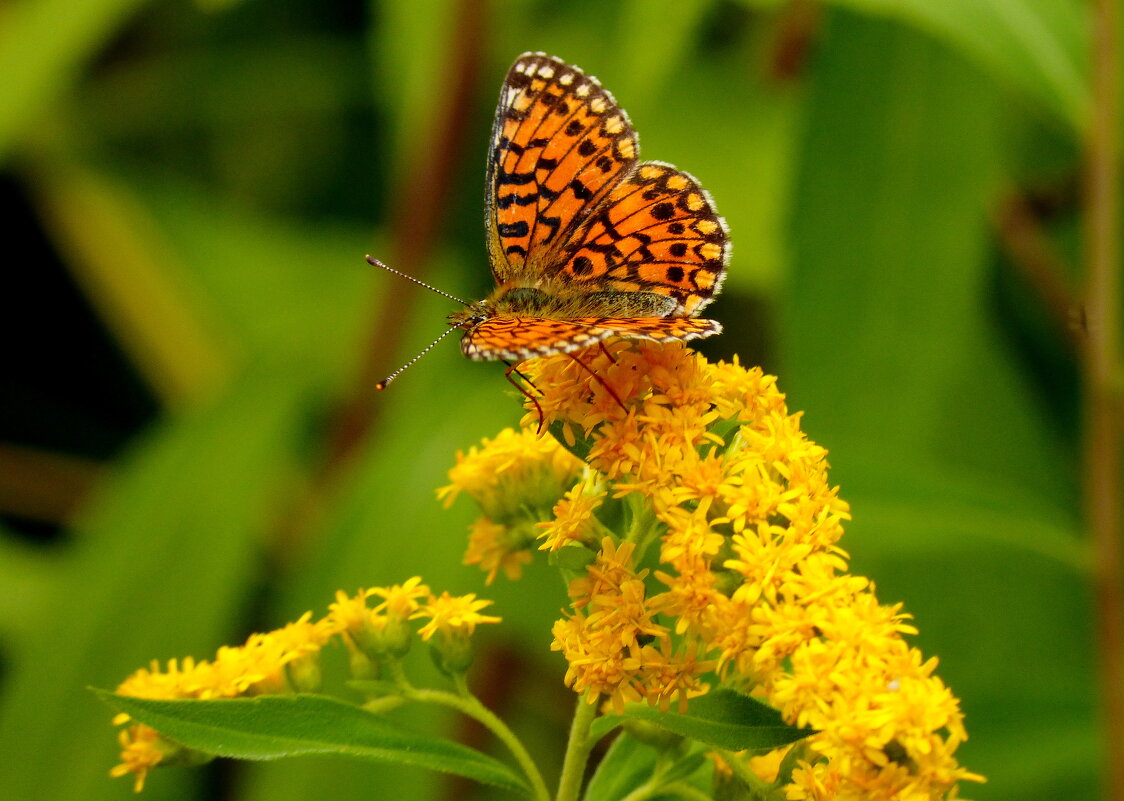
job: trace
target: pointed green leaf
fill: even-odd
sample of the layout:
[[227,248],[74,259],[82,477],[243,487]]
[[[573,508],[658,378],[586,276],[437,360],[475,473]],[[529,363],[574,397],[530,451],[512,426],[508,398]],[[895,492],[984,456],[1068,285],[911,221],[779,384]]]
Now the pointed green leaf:
[[[582,461],[586,460],[594,444],[592,439],[583,436],[572,444],[567,442],[566,432],[566,425],[560,421],[554,421],[548,426],[547,430],[556,440],[560,445]],[[577,436],[580,432],[571,427],[571,431]]]
[[[589,782],[585,795],[585,801],[609,801],[622,798],[646,780],[655,768],[657,754],[656,750],[645,745],[632,737],[621,736],[614,741]],[[599,718],[595,723],[599,723],[606,718]]]
[[707,762],[705,750],[697,750],[679,759],[660,775],[660,780],[664,786],[687,779],[694,775]]
[[[625,733],[614,741],[592,777],[585,794],[585,801],[611,801],[625,797],[641,785],[653,778],[656,772],[659,749]],[[676,760],[659,774],[658,781],[661,787],[689,779],[706,763],[706,750],[697,749]]]
[[688,714],[666,713],[644,706],[631,707],[622,715],[607,715],[598,719],[592,727],[591,736],[599,738],[626,719],[642,720],[664,728],[676,734],[727,750],[745,750],[766,751],[795,742],[813,733],[813,730],[798,728],[785,723],[777,711],[759,701],[731,690],[718,690],[691,700]]
[[348,756],[366,760],[404,764],[455,774],[515,791],[527,792],[526,784],[504,764],[474,750],[439,737],[417,732],[348,704],[327,697],[306,695],[209,700],[161,701],[122,696],[100,690],[94,690],[105,702],[183,745],[215,755],[251,760],[268,760],[311,754]]
[[573,571],[583,570],[596,559],[596,555],[593,551],[581,544],[572,543],[549,553],[549,562],[552,567]]

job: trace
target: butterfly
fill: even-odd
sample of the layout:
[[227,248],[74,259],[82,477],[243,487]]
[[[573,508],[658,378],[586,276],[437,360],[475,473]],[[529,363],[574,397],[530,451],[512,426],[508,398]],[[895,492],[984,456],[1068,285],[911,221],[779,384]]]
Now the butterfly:
[[[707,337],[721,332],[720,323],[695,316],[720,292],[730,252],[727,230],[709,195],[692,176],[667,163],[639,160],[637,135],[623,109],[597,79],[555,57],[537,51],[518,56],[503,81],[493,126],[486,175],[486,239],[496,288],[485,299],[466,305],[446,318],[451,327],[465,330],[460,348],[472,360],[502,360],[514,364],[539,356],[576,351],[614,336],[668,342]],[[397,373],[378,385],[383,388]]]

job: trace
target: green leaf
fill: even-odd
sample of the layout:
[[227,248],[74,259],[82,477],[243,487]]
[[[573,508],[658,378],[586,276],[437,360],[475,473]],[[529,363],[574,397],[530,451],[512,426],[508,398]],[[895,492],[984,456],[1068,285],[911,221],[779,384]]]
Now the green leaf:
[[504,764],[476,751],[448,740],[409,730],[401,725],[328,697],[312,695],[270,696],[242,699],[164,701],[121,696],[102,690],[93,690],[102,700],[185,746],[215,755],[251,760],[270,760],[312,754],[348,756],[372,761],[404,764],[459,775],[514,791],[527,792],[527,785]]
[[811,729],[803,729],[787,725],[776,710],[754,699],[731,690],[718,690],[691,700],[688,714],[666,713],[644,706],[629,708],[624,715],[606,715],[595,721],[590,735],[598,739],[627,719],[640,720],[656,725],[681,736],[724,749],[766,751],[795,742],[813,733]]
[[[629,736],[621,736],[614,741],[589,782],[585,795],[585,801],[612,801],[622,798],[648,778],[654,769],[657,755],[656,750]],[[595,721],[595,727],[606,718],[602,717]]]
[[[653,14],[651,4],[645,0],[628,0],[620,5],[620,45],[614,50],[616,73],[612,86],[617,98],[627,98],[627,108],[640,119],[644,118],[651,105],[658,102],[660,90],[670,80],[680,75],[709,13],[714,9],[714,0],[683,0],[665,5],[658,14]],[[659,58],[651,58],[653,52],[661,53]]]
[[641,785],[654,777],[661,787],[686,780],[696,774],[706,761],[706,750],[698,749],[684,755],[667,765],[656,775],[659,749],[625,733],[614,741],[590,781],[585,794],[585,801],[614,801],[625,797]]
[[[569,451],[580,460],[586,461],[594,443],[592,439],[586,438],[577,439],[573,445],[569,444],[566,438],[565,431],[566,425],[561,421],[554,421],[546,430],[552,435],[562,447]],[[580,433],[571,425],[571,430],[576,436]]]
[[1088,86],[1085,80],[1089,50],[1087,13],[1083,4],[1067,0],[915,0],[832,0],[835,5],[903,21],[954,47],[994,75],[998,80],[1080,130],[1085,127],[1091,103]]
[[4,25],[0,27],[0,74],[5,75],[5,91],[0,94],[0,156],[6,155],[19,137],[27,132],[41,133],[40,123],[43,110],[77,78],[84,63],[97,53],[142,2],[138,0],[93,0],[77,4],[64,0],[41,1],[12,4],[5,8]]
[[660,781],[664,786],[688,779],[696,773],[706,762],[706,750],[697,750],[679,759],[660,775]]
[[934,421],[948,415],[949,382],[980,338],[973,328],[988,250],[988,230],[981,215],[996,188],[999,109],[995,89],[967,64],[908,28],[847,14],[830,16],[811,94],[792,216],[793,271],[790,291],[784,300],[784,390],[808,414],[806,426],[813,438],[832,443],[840,431],[856,432],[870,441],[904,448],[933,438]]
[[596,557],[595,553],[583,545],[574,543],[564,546],[555,551],[551,551],[549,555],[549,562],[552,567],[574,571],[583,569],[593,562]]

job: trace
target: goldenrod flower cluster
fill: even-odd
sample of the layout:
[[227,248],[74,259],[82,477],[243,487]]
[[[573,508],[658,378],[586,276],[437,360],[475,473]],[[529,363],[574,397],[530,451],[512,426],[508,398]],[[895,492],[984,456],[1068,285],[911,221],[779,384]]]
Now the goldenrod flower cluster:
[[[361,589],[352,595],[339,591],[326,616],[314,622],[309,611],[298,620],[272,632],[252,634],[243,646],[220,648],[213,660],[173,659],[162,669],[157,661],[133,673],[116,688],[118,694],[142,698],[170,700],[227,698],[319,690],[320,682],[319,653],[330,642],[342,640],[351,657],[352,674],[359,678],[369,677],[380,662],[401,658],[408,650],[415,633],[408,621],[428,620],[416,633],[424,642],[439,634],[435,651],[448,660],[447,650],[464,663],[466,651],[465,642],[479,624],[499,622],[499,618],[480,614],[480,610],[492,603],[473,596],[433,595],[417,576],[399,585]],[[134,789],[141,792],[148,771],[158,765],[197,761],[200,757],[165,739],[151,727],[132,722],[128,715],[118,714],[113,722],[127,727],[120,732],[121,762],[110,771],[113,777],[135,774]]]
[[[788,722],[816,730],[804,743],[805,755],[783,789],[789,799],[923,799],[952,797],[959,780],[981,780],[958,765],[953,754],[966,737],[958,701],[934,673],[936,659],[926,659],[902,637],[916,632],[899,606],[880,605],[869,580],[848,574],[847,554],[837,545],[850,510],[828,481],[826,451],[802,434],[799,414],[790,414],[773,377],[735,363],[711,363],[677,344],[615,342],[604,347],[535,360],[524,368],[538,393],[521,432],[507,430],[460,456],[441,495],[449,501],[462,489],[479,503],[484,515],[475,523],[467,558],[494,577],[499,569],[516,578],[536,539],[571,571],[571,609],[554,627],[554,647],[568,660],[566,683],[593,702],[603,698],[616,710],[641,699],[665,709],[720,684],[747,691],[779,709]],[[748,763],[772,782],[780,755]],[[535,435],[540,423],[554,436]]]

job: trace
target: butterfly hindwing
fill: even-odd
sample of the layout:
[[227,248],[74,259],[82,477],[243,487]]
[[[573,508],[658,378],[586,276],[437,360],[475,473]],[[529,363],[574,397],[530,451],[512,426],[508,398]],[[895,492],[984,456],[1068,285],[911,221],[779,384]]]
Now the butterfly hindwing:
[[675,314],[694,315],[718,294],[725,275],[729,246],[725,225],[709,196],[692,176],[669,165],[652,161],[637,164],[611,192],[577,232],[573,242],[567,246],[557,271],[548,274],[593,288],[630,292],[654,292],[676,300]]
[[520,361],[538,356],[569,352],[595,344],[615,335],[663,342],[680,341],[707,337],[721,332],[721,326],[715,321],[697,318],[681,317],[634,318],[580,317],[563,320],[535,317],[495,316],[478,323],[465,334],[461,341],[463,354],[471,359]]

